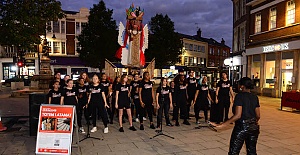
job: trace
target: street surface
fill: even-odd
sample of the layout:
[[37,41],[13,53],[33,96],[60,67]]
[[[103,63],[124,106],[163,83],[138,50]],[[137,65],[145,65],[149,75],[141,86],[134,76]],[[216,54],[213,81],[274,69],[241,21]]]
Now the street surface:
[[[104,140],[97,140],[89,139],[80,143],[81,151],[83,155],[98,155],[102,154],[109,155],[129,155],[164,154],[189,155],[193,154],[198,155],[226,155],[228,150],[230,137],[233,125],[228,128],[221,131],[215,132],[207,128],[196,129],[195,118],[190,121],[192,126],[181,125],[180,127],[169,127],[163,126],[164,133],[175,137],[175,139],[171,139],[167,137],[160,136],[153,139],[149,139],[156,134],[155,131],[149,128],[149,120],[145,121],[145,131],[139,131],[134,132],[129,130],[128,120],[124,125],[125,133],[120,133],[118,130],[119,127],[116,118],[113,125],[109,125],[109,134],[103,134],[103,126],[102,121],[97,121],[98,131],[90,135]],[[257,151],[258,155],[300,155],[300,112],[279,111],[280,99],[276,98],[263,97],[259,97],[261,106],[261,118],[260,122],[261,132],[258,140]],[[8,126],[8,131],[0,132],[0,155],[33,155],[35,151],[36,137],[29,137],[28,106],[29,98],[9,98],[5,90],[0,93],[0,109],[3,123]],[[75,147],[72,150],[72,154],[80,154]],[[139,123],[134,123],[135,128],[139,128]],[[240,153],[245,155],[245,146]],[[81,140],[85,135],[80,135]]]

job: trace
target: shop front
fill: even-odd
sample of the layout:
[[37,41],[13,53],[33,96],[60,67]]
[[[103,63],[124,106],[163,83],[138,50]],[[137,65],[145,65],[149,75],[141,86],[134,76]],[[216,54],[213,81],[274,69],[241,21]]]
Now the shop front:
[[296,41],[286,42],[269,45],[252,48],[247,49],[246,52],[248,64],[247,71],[247,76],[252,78],[255,84],[255,88],[253,91],[257,93],[265,96],[278,97],[282,97],[282,92],[287,92],[293,90],[300,90],[300,83],[297,79],[300,77],[299,64],[300,40]]

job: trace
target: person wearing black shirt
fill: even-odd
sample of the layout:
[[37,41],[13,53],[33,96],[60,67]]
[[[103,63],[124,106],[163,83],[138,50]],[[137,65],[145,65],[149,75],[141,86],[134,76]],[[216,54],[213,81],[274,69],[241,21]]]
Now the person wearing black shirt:
[[[234,93],[232,89],[232,86],[230,80],[227,79],[227,74],[226,72],[222,72],[222,80],[220,80],[217,84],[216,95],[217,113],[218,117],[217,118],[217,123],[219,123],[228,120],[228,117],[230,105],[230,94],[233,99],[234,97]],[[224,114],[224,108],[225,110],[225,117]]]
[[180,76],[183,75],[184,75],[184,69],[179,69],[178,72],[179,73],[175,76],[173,81],[175,82],[175,85],[179,83],[180,79]]
[[187,84],[185,80],[184,75],[180,75],[180,80],[178,84],[176,85],[175,86],[175,92],[176,100],[175,98],[176,105],[174,109],[174,115],[176,123],[176,124],[174,125],[179,126],[178,118],[179,108],[183,112],[184,120],[183,124],[187,125],[191,125],[190,124],[187,120],[187,88]]
[[[100,83],[102,86],[103,87],[106,98],[107,100],[108,95],[108,91],[110,84],[109,80],[107,80],[107,76],[104,72],[101,76],[101,80]],[[100,118],[100,110],[98,110],[98,121]]]
[[116,92],[116,87],[120,82],[120,77],[117,76],[114,80],[112,86],[112,100],[113,106],[110,106],[109,110],[108,108],[107,110],[109,115],[110,123],[111,124],[113,124],[113,118],[116,110],[114,104],[115,104]]
[[60,72],[56,72],[54,75],[54,79],[49,83],[49,88],[50,90],[53,89],[53,86],[56,81],[59,81],[59,87],[60,85],[59,89],[62,90],[65,84],[65,81],[61,79],[61,73]]
[[81,121],[83,112],[84,109],[85,118],[88,119],[89,117],[87,110],[83,107],[88,103],[88,90],[89,90],[88,86],[85,85],[85,82],[83,78],[79,78],[79,83],[77,87],[78,95],[77,99],[78,97],[77,119],[78,124],[79,128],[79,130],[81,133],[85,133],[84,128],[83,129]]
[[91,131],[92,132],[96,132],[97,130],[96,123],[96,119],[97,109],[100,109],[100,113],[103,123],[105,127],[104,129],[104,133],[108,133],[108,125],[107,127],[108,121],[106,108],[109,108],[108,104],[107,106],[106,98],[103,87],[100,83],[99,79],[97,75],[94,75],[92,79],[93,84],[89,86],[89,93],[88,104],[85,106],[90,108],[92,112],[92,115],[93,127]]
[[157,123],[157,128],[160,128],[162,117],[163,111],[166,121],[166,125],[169,126],[173,126],[170,121],[169,116],[169,112],[170,108],[174,108],[172,106],[172,97],[171,90],[169,86],[167,86],[167,79],[163,78],[162,77],[160,86],[157,88],[156,93],[156,105],[158,110]]
[[175,92],[175,83],[176,82],[172,81],[170,83],[170,90],[172,97],[172,102],[173,110],[173,114],[172,121],[175,121],[176,120],[174,116],[174,114],[175,110],[174,110],[177,105],[176,104],[176,99],[175,95],[176,97]]
[[213,102],[212,101],[211,97],[209,93],[209,89],[207,83],[207,78],[208,77],[204,76],[201,82],[202,83],[198,85],[197,88],[194,100],[194,109],[196,121],[197,124],[199,124],[198,119],[199,121],[199,114],[200,110],[204,110],[205,122],[208,122],[208,117],[209,101]]
[[[65,84],[61,85],[62,89],[64,89],[68,86],[67,82],[70,78],[70,75],[65,75],[63,81],[65,82],[63,83]],[[74,82],[73,81],[73,83],[74,83]]]
[[152,112],[153,114],[152,107],[154,104],[155,106],[154,99],[153,84],[150,80],[150,77],[149,72],[144,72],[143,75],[143,79],[140,84],[139,87],[139,96],[141,107],[141,115],[139,116],[140,124],[140,130],[144,130],[143,121],[143,117],[145,117],[147,112],[150,122],[150,127],[151,129],[155,129],[155,127],[153,123]]
[[53,85],[53,89],[50,90],[48,94],[48,103],[51,104],[58,104],[59,106],[60,102],[62,93],[60,89],[59,90],[60,85],[59,87],[59,81],[55,81]]
[[234,103],[232,109],[234,115],[228,120],[222,124],[218,125],[212,122],[211,125],[215,126],[219,129],[223,128],[231,123],[235,122],[235,125],[231,135],[229,152],[228,155],[235,155],[239,154],[242,147],[245,142],[248,155],[256,155],[256,148],[258,137],[260,132],[258,122],[260,118],[260,106],[259,102],[258,97],[250,92],[250,91],[254,86],[250,78],[244,76],[240,81],[239,86],[241,91],[235,97]]
[[77,106],[78,102],[77,93],[78,93],[76,89],[76,88],[73,87],[73,81],[72,79],[68,79],[67,81],[67,85],[63,91],[61,98],[61,100],[60,104],[63,105],[73,105]]
[[139,80],[139,75],[137,74],[134,75],[134,79],[135,80],[131,81],[130,86],[131,99],[132,99],[134,104],[136,113],[136,117],[135,121],[138,122],[139,122],[139,118],[138,120],[140,114],[140,110],[141,106],[140,105],[139,96],[138,89],[140,81]]
[[127,75],[122,75],[120,85],[119,83],[116,87],[116,98],[115,105],[116,109],[119,109],[119,122],[120,126],[119,130],[120,132],[124,132],[123,126],[122,122],[123,110],[126,109],[130,126],[129,130],[136,131],[132,123],[131,109],[130,104],[130,86],[131,85],[127,84],[128,79]]
[[191,104],[195,104],[191,102],[195,101],[194,100],[197,86],[197,81],[195,77],[194,76],[194,71],[190,71],[189,73],[189,77],[187,79],[187,85],[188,83],[187,90],[188,97],[187,112],[188,116],[187,116],[189,120],[189,116]]

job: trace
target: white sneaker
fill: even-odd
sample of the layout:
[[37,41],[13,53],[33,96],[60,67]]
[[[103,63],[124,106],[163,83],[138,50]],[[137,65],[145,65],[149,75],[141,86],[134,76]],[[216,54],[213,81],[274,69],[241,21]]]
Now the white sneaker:
[[143,119],[145,122],[147,120],[144,116]]
[[85,132],[83,127],[80,127],[79,130],[80,133],[84,134]]
[[92,133],[97,131],[97,127],[93,127],[91,131]]
[[134,120],[137,122],[139,122],[139,119],[137,118]]
[[108,134],[108,128],[107,126],[104,130],[105,135],[107,132]]

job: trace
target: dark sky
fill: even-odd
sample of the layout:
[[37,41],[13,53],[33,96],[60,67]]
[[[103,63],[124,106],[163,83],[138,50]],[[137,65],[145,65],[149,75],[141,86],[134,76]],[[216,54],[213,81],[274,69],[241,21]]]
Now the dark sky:
[[[125,9],[129,7],[133,2],[135,6],[139,6],[145,10],[144,21],[145,24],[149,22],[151,17],[153,17],[157,13],[167,14],[175,24],[175,30],[178,32],[190,35],[195,35],[198,27],[202,29],[202,36],[208,38],[213,38],[219,42],[220,42],[222,37],[226,41],[226,45],[232,47],[232,1],[230,0],[104,0],[107,8],[114,10],[113,18],[117,21],[117,25],[121,20],[124,24],[126,16],[125,13]],[[63,9],[71,11],[78,11],[82,7],[91,8],[93,4],[97,4],[100,0],[61,0]]]

